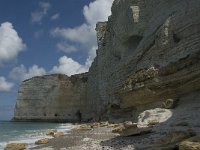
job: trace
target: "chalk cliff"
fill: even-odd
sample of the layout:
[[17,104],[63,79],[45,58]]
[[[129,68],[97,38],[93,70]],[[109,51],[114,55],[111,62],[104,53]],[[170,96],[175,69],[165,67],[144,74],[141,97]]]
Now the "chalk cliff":
[[[196,0],[115,0],[112,7],[112,13],[107,22],[102,22],[98,23],[96,28],[97,32],[98,48],[96,57],[87,75],[76,75],[71,77],[67,77],[63,75],[53,75],[33,78],[23,82],[20,87],[19,94],[17,101],[14,119],[20,120],[27,119],[55,120],[62,119],[70,121],[77,121],[80,117],[84,120],[92,120],[104,119],[117,120],[117,119],[138,121],[138,115],[148,109],[153,109],[160,107],[169,108],[165,106],[166,99],[172,99],[176,101],[180,101],[180,105],[184,105],[183,109],[179,108],[176,114],[180,115],[182,111],[189,118],[195,118],[195,115],[190,116],[191,112],[197,113],[198,109],[193,108],[190,104],[194,102],[199,109],[200,107],[199,95],[200,89],[200,1]],[[187,107],[189,110],[184,112]]]
[[87,105],[86,101],[87,97],[86,95],[87,85],[87,73],[84,74],[76,75],[69,77],[65,75],[58,74],[39,77],[35,77],[22,82],[18,94],[17,102],[16,104],[14,120],[47,121],[56,121],[61,122],[65,121],[70,122],[79,122],[82,117],[80,112],[87,114]]
[[[98,23],[97,28],[98,46],[97,55],[89,71],[88,86],[88,99],[94,100],[96,105],[95,113],[111,117],[136,117],[137,112],[141,106],[157,102],[161,102],[169,98],[180,98],[184,95],[190,94],[200,90],[200,12],[200,1],[192,0],[193,1],[183,0],[115,0],[112,7],[112,16],[109,17],[108,22]],[[92,88],[96,90],[91,92]]]

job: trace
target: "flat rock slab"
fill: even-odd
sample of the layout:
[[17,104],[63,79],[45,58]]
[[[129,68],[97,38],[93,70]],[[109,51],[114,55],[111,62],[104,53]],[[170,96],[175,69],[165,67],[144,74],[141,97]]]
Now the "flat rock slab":
[[152,131],[152,129],[150,128],[138,128],[134,126],[132,127],[130,127],[123,130],[122,131],[120,135],[123,136],[135,136],[145,134],[151,133]]

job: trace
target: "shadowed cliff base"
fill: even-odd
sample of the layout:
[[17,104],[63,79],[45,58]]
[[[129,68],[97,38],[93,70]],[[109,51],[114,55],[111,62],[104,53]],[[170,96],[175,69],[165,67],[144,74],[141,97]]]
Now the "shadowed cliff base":
[[[48,144],[32,149],[41,149],[47,148],[58,149],[62,148],[74,150],[79,149],[90,149],[88,150],[97,149],[104,149],[115,150],[119,149],[126,150],[158,150],[170,150],[181,149],[188,146],[187,141],[193,142],[193,145],[198,145],[200,129],[200,121],[195,118],[199,118],[200,111],[199,96],[199,92],[190,95],[182,97],[179,102],[172,103],[172,98],[164,102],[161,107],[150,108],[146,110],[141,112],[138,116],[137,122],[127,121],[119,123],[100,122],[85,124],[80,124],[76,125],[74,129],[68,134],[66,136],[57,138],[50,140]],[[192,147],[189,145],[189,149]]]

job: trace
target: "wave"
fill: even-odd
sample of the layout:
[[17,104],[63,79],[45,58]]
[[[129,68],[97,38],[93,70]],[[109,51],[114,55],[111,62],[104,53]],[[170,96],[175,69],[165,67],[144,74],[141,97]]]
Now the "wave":
[[[3,150],[8,143],[26,143],[27,145],[27,149],[29,149],[35,147],[36,147],[35,142],[36,141],[41,139],[46,138],[50,139],[53,138],[53,137],[45,135],[45,131],[50,130],[57,130],[59,132],[64,132],[62,133],[66,134],[74,127],[70,124],[66,124],[62,123],[64,124],[54,124],[54,127],[49,127],[41,129],[27,129],[23,130],[23,134],[22,132],[15,129],[10,130],[9,135],[10,133],[10,136],[4,135],[0,135],[0,139],[4,137],[2,136],[7,136],[6,138],[8,139],[0,140],[0,150]],[[12,136],[12,134],[14,135],[16,136]],[[38,125],[40,125],[39,123]]]

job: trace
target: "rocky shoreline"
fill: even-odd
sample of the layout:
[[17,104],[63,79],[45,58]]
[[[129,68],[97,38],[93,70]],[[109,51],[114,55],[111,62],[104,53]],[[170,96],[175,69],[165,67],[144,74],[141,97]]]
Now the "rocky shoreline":
[[[30,149],[35,150],[79,150],[77,149],[84,150],[173,150],[177,149],[182,150],[198,150],[200,147],[200,134],[193,129],[182,126],[184,128],[175,128],[169,132],[155,132],[159,125],[156,123],[152,123],[147,126],[149,127],[138,127],[138,124],[130,121],[119,123],[111,123],[107,122],[100,122],[84,124],[76,124],[72,130],[69,133],[65,134],[61,132],[57,132],[56,130],[49,130],[44,133],[55,138],[51,139],[42,139],[35,142],[38,146]],[[6,146],[5,150],[23,150],[27,147],[25,143],[17,144],[12,144]]]

